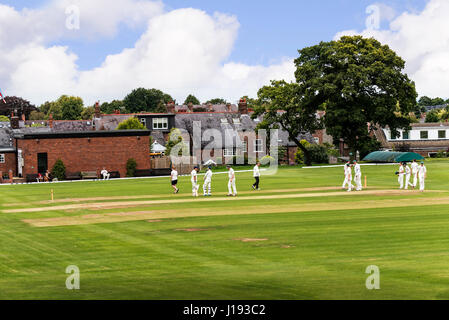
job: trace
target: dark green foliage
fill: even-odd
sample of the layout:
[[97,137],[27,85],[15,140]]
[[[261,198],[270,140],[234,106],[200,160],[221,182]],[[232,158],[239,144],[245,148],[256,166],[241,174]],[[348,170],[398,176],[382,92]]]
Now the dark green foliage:
[[31,112],[37,110],[37,108],[28,101],[22,98],[14,96],[7,96],[5,97],[6,105],[1,99],[0,102],[0,115],[9,116],[7,117],[11,116],[11,113],[17,111],[16,115],[20,117],[21,117],[24,113],[27,119],[28,119]]
[[123,101],[125,107],[127,112],[131,113],[148,112],[161,112],[161,106],[173,100],[171,96],[157,89],[153,89],[137,88],[139,89],[134,89],[131,93],[127,95]]
[[388,126],[394,133],[401,129],[409,129],[410,120],[409,113],[415,110],[417,95],[415,85],[403,71],[406,63],[393,51],[373,38],[368,39],[360,36],[344,36],[339,41],[322,42],[318,45],[299,50],[300,57],[295,60],[296,70],[295,74],[304,107],[318,107],[326,112],[323,120],[328,133],[336,140],[342,139],[348,144],[354,155],[356,150],[360,150],[367,141],[370,134],[367,128],[367,123],[371,124],[371,128]]
[[137,168],[137,163],[135,159],[131,158],[127,160],[126,167],[127,173],[126,171],[126,176],[129,177],[133,177],[135,176],[135,172]]
[[56,178],[61,181],[65,179],[66,168],[62,160],[60,159],[58,159],[55,163],[51,171],[51,174],[53,178]]
[[227,104],[227,101],[224,99],[220,98],[217,98],[209,100],[204,104],[210,104],[214,105],[223,104]]
[[101,113],[106,114],[113,114],[117,111],[123,112],[124,110],[125,112],[124,102],[120,100],[114,100],[111,102],[105,102],[101,104],[100,109]]
[[189,105],[187,104],[192,103],[194,105],[200,105],[200,101],[193,95],[192,94],[188,95],[188,96],[184,102],[184,105]]
[[440,121],[439,117],[438,112],[437,110],[430,110],[426,115],[425,122],[428,123],[438,123]]

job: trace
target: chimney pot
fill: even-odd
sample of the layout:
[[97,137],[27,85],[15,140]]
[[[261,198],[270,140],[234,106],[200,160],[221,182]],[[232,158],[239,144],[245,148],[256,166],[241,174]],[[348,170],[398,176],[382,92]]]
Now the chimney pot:
[[51,112],[50,114],[48,123],[50,128],[53,128],[53,115]]
[[240,99],[238,106],[239,113],[242,114],[248,114],[248,109],[246,99]]
[[95,118],[100,118],[101,114],[100,105],[98,100],[95,104],[95,112],[94,114]]
[[227,103],[226,106],[227,112],[230,112],[228,113],[232,112],[232,107],[231,103]]
[[167,113],[175,113],[175,105],[173,101],[171,101],[166,105]]

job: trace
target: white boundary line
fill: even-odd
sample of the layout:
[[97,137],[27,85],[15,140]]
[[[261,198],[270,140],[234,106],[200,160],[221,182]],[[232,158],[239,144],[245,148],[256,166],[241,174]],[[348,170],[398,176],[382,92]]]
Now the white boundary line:
[[[343,167],[346,165],[331,165],[329,166],[316,166],[304,167],[301,169],[310,169],[327,168],[334,168]],[[384,166],[395,165],[399,165],[396,163],[386,163],[384,164],[359,164],[362,166]]]
[[[130,177],[113,179],[109,180],[97,179],[75,180],[62,181],[54,182],[44,182],[16,183],[12,184],[8,183],[0,184],[0,188],[1,186],[22,185],[43,185],[52,184],[67,183],[90,182],[97,182],[102,181],[100,182],[115,181],[131,180],[146,179],[151,179],[168,178],[171,176],[150,176],[148,177]],[[242,170],[238,171],[235,171],[235,173],[240,173],[253,172],[253,170]],[[229,172],[225,171],[227,172],[213,172],[214,176],[216,174],[226,174]],[[186,177],[190,176],[189,174],[187,175],[178,175],[181,177]],[[197,175],[200,176],[204,175],[204,173],[201,173]],[[265,171],[268,169],[262,169],[259,171]]]

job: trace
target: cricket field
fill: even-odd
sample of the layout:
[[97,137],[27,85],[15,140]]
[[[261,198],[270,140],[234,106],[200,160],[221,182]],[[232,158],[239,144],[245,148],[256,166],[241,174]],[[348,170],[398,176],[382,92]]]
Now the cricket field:
[[[433,160],[426,162],[428,173],[425,194],[415,190],[398,190],[396,166],[362,166],[363,175],[367,176],[368,188],[360,193],[342,191],[343,168],[304,169],[297,167],[280,167],[276,175],[261,175],[261,191],[252,191],[252,172],[236,172],[238,198],[227,197],[227,174],[215,174],[212,181],[213,197],[192,199],[190,177],[180,177],[180,194],[173,195],[168,178],[0,186],[0,299],[314,299],[449,299],[449,160]],[[380,271],[380,290],[367,290],[367,267],[375,265]],[[76,266],[79,270],[80,290],[67,290],[67,266]],[[52,189],[55,201],[50,201]]]

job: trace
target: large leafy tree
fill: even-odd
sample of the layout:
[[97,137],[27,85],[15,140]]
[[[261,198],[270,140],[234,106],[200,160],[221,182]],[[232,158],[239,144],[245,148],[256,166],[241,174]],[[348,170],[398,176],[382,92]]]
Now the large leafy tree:
[[254,112],[252,116],[254,118],[262,115],[263,120],[258,125],[256,129],[282,129],[288,132],[290,141],[291,139],[304,154],[304,160],[307,165],[310,165],[312,161],[309,150],[301,141],[300,136],[309,132],[313,132],[322,128],[320,121],[316,116],[316,110],[315,106],[302,103],[303,98],[300,94],[300,86],[295,83],[288,83],[284,81],[272,81],[270,86],[265,86],[258,91],[258,101],[255,105]]
[[102,103],[100,107],[100,111],[104,114],[111,114],[115,113],[116,110],[120,111],[125,108],[124,106],[124,102],[120,100],[114,100],[111,102],[106,102]]
[[82,98],[78,97],[63,95],[56,101],[56,105],[59,105],[61,109],[62,119],[63,120],[77,120],[81,119],[81,115],[84,109],[84,104]]
[[220,104],[227,104],[227,101],[225,99],[219,98],[213,98],[215,99],[208,100],[205,104],[219,105]]
[[187,104],[192,103],[194,105],[200,105],[200,101],[193,95],[191,94],[189,95],[188,95],[184,102],[184,105],[189,105]]
[[127,112],[131,113],[148,112],[164,112],[163,108],[164,104],[169,102],[173,100],[171,96],[157,89],[153,89],[137,88],[139,89],[134,89],[131,93],[127,95],[123,101],[125,107]]
[[342,139],[352,149],[353,154],[367,144],[372,143],[372,139],[367,125],[373,130],[377,127],[389,127],[395,135],[399,129],[408,129],[410,125],[409,113],[413,111],[416,105],[417,94],[414,84],[403,71],[406,62],[387,46],[372,38],[367,39],[360,36],[344,36],[339,41],[323,42],[317,45],[299,50],[299,57],[295,60],[296,70],[295,74],[304,108],[317,108],[325,110],[324,123],[328,133],[334,137],[335,141]]

